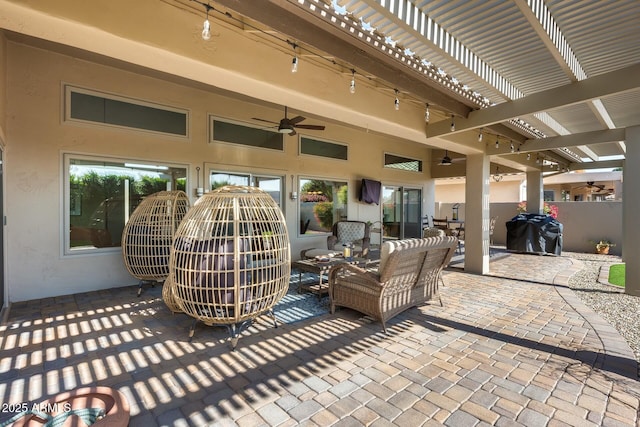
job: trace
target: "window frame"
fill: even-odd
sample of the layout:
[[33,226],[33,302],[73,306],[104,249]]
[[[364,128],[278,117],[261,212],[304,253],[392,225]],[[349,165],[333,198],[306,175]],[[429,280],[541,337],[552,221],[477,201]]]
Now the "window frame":
[[[236,148],[261,150],[272,153],[285,153],[286,149],[286,141],[284,137],[284,134],[277,132],[277,128],[272,129],[259,126],[255,124],[227,118],[220,116],[209,114],[208,139],[208,144],[220,144]],[[276,149],[232,142],[219,140],[214,139],[214,127],[215,121],[217,121],[234,125],[273,133],[281,136],[282,145],[282,149]],[[273,125],[277,127],[278,124]]]
[[274,199],[284,214],[286,211],[286,171],[280,170],[253,169],[241,168],[230,168],[209,163],[205,163],[205,169],[207,174],[205,177],[205,191],[212,191],[210,178],[213,173],[227,174],[241,176],[247,176],[249,179],[249,185],[253,184],[255,178],[261,178],[280,179],[280,201]]
[[[382,165],[383,169],[388,169],[402,171],[411,173],[424,174],[424,161],[421,159],[410,157],[406,155],[389,152],[383,152]],[[387,155],[392,156],[403,158],[409,160],[418,162],[420,166],[420,170],[417,171],[415,170],[406,169],[393,167],[386,164],[386,159]]]
[[[63,83],[62,87],[63,93],[63,122],[86,126],[104,128],[118,129],[128,131],[145,133],[182,140],[190,140],[190,130],[191,114],[190,110],[152,102],[135,98],[127,97],[97,90],[84,88],[70,84]],[[131,104],[146,107],[178,113],[185,114],[185,133],[184,135],[159,131],[154,130],[86,120],[71,117],[71,93],[73,92]]]
[[[299,134],[298,141],[298,154],[299,156],[325,159],[334,161],[347,162],[349,161],[349,144],[330,140],[321,138],[312,137],[304,135]],[[346,147],[346,159],[324,156],[315,154],[303,153],[302,150],[302,140],[303,138],[314,141]]]
[[72,152],[63,152],[61,155],[61,195],[62,199],[61,208],[61,257],[65,258],[91,255],[108,254],[113,254],[122,250],[120,245],[107,247],[100,247],[77,249],[72,249],[70,232],[71,228],[71,197],[70,172],[71,160],[81,160],[98,162],[119,163],[130,163],[155,167],[160,165],[172,168],[184,169],[186,182],[185,187],[186,193],[190,194],[191,189],[190,170],[190,166],[185,164],[144,159],[114,157],[80,153]]
[[[344,219],[348,218],[350,196],[352,191],[349,179],[345,178],[322,177],[307,175],[298,175],[297,180],[298,195],[296,223],[301,223],[302,219],[302,202],[302,192],[303,180],[314,181],[322,181],[336,183],[344,183],[347,187],[347,192],[346,201],[344,205],[345,209],[344,215]],[[319,232],[307,234],[307,233],[301,233],[300,225],[296,225],[297,235],[300,238],[308,238],[331,235],[332,231],[331,229],[325,232]],[[343,219],[340,218],[336,219],[334,218],[334,223]]]

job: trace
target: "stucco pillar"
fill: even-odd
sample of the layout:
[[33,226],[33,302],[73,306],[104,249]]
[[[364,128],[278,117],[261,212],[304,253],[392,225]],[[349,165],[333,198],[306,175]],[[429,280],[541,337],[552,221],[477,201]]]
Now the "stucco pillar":
[[465,272],[480,274],[485,274],[489,272],[489,229],[490,213],[489,194],[490,164],[489,157],[483,154],[467,155],[466,165],[465,210]]
[[532,171],[526,173],[527,183],[527,212],[534,213],[542,213],[544,202],[543,176],[541,171]]
[[626,158],[623,169],[623,186],[624,190],[623,207],[623,234],[622,251],[626,266],[625,281],[625,292],[631,295],[640,296],[640,265],[637,261],[640,257],[640,228],[637,223],[638,213],[640,209],[640,191],[636,190],[640,187],[640,141],[640,126],[626,128]]

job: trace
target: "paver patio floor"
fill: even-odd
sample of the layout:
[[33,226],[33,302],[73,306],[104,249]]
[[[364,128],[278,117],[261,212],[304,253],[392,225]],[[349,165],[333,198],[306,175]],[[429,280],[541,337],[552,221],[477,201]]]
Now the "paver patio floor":
[[[191,343],[188,339],[189,317],[171,314],[162,301],[159,288],[147,289],[138,299],[135,286],[14,304],[7,322],[0,328],[0,400],[3,404],[41,401],[62,391],[88,385],[111,386],[123,392],[131,406],[131,426],[280,425],[443,425],[456,426],[495,425],[556,426],[637,425],[640,397],[637,363],[630,348],[615,330],[581,302],[566,285],[567,279],[581,265],[569,258],[511,254],[491,262],[492,275],[479,276],[453,270],[446,272],[441,292],[444,308],[436,302],[406,311],[388,322],[389,334],[383,334],[380,324],[348,309],[273,328],[267,317],[245,331],[235,351],[230,351],[226,329],[199,326]],[[6,411],[0,414],[0,422],[12,415]]]

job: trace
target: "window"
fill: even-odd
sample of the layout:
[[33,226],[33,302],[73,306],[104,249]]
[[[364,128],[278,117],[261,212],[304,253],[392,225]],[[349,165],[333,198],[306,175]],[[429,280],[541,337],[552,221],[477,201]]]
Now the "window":
[[210,176],[210,189],[212,190],[227,185],[251,186],[259,188],[271,195],[278,205],[282,208],[282,195],[284,192],[283,186],[284,180],[282,176],[272,176],[244,173],[238,173],[211,171]]
[[262,148],[280,151],[284,151],[284,143],[283,134],[279,133],[274,130],[261,129],[224,121],[211,117],[211,142],[223,142],[257,148]]
[[130,215],[145,196],[164,190],[186,190],[187,167],[164,164],[147,164],[137,161],[133,162],[69,155],[65,155],[65,231],[65,254],[85,253],[92,250],[119,247],[124,227]]
[[422,160],[413,159],[391,154],[385,152],[384,163],[384,167],[418,172],[422,172]]
[[305,137],[300,137],[300,153],[317,156],[342,160],[348,160],[348,147],[347,145],[318,140]]
[[154,132],[158,133],[184,137],[188,136],[188,111],[151,103],[104,94],[67,86],[65,91],[66,107],[66,120],[93,123]]
[[300,235],[316,235],[319,233],[331,233],[333,224],[338,221],[347,219],[348,190],[348,186],[347,182],[308,178],[301,178],[299,182],[300,194],[299,200],[300,204]]

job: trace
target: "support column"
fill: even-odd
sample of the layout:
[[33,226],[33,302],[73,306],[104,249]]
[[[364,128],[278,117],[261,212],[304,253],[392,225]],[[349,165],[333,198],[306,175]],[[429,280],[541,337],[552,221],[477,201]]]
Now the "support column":
[[490,211],[489,196],[490,162],[489,157],[483,154],[467,155],[466,163],[465,210],[465,272],[480,274],[485,274],[489,272],[489,233]]
[[640,257],[640,228],[637,223],[638,213],[640,209],[640,191],[636,190],[640,187],[640,126],[626,128],[626,151],[623,174],[623,230],[622,254],[626,264],[625,281],[625,293],[636,296],[640,296],[640,265],[637,261]]
[[527,212],[540,214],[543,213],[544,199],[543,176],[541,171],[532,171],[526,173],[527,185]]

